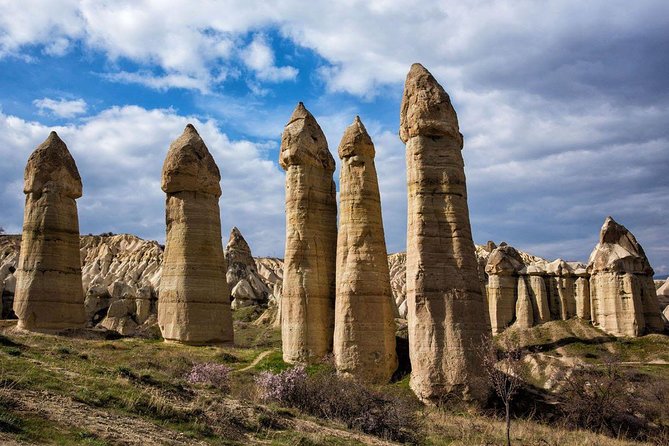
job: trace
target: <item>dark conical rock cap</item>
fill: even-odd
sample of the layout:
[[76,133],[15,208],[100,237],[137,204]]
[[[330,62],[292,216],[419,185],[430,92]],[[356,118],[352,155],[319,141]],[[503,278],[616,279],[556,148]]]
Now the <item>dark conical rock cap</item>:
[[642,247],[638,242],[633,234],[624,226],[618,223],[609,215],[605,221],[600,231],[599,242],[591,254],[589,260],[587,268],[589,272],[606,271],[614,271],[648,275],[652,276],[654,273],[652,268]]
[[356,116],[353,123],[349,126],[346,129],[339,145],[338,152],[339,156],[341,159],[352,156],[362,156],[372,158],[375,156],[375,149],[373,143],[362,122],[358,116]]
[[185,191],[201,192],[211,194],[217,197],[221,196],[220,179],[220,172],[211,154],[195,128],[192,124],[188,124],[181,135],[171,144],[163,165],[161,187],[165,193],[175,193]]
[[82,197],[82,181],[75,162],[65,143],[60,138],[55,131],[52,131],[44,142],[37,147],[29,157],[24,174],[24,193],[36,192],[40,193],[46,190],[58,191],[64,195],[74,199]]
[[416,62],[411,68],[406,78],[400,113],[400,137],[405,144],[410,138],[421,135],[426,136],[444,136],[448,135],[459,140],[462,147],[462,136],[459,131],[457,115],[451,103],[449,95],[426,68]]
[[335,162],[333,157],[328,148],[328,145],[324,133],[314,117],[304,106],[301,101],[297,106],[285,128],[282,137],[279,163],[286,171],[290,165],[312,165],[320,167],[329,172],[334,172],[335,166]]

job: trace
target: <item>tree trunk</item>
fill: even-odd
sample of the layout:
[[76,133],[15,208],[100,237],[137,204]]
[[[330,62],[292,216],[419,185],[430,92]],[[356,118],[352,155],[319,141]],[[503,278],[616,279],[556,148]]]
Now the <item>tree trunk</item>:
[[505,401],[506,422],[506,428],[507,446],[511,446],[510,435],[510,406],[509,401]]

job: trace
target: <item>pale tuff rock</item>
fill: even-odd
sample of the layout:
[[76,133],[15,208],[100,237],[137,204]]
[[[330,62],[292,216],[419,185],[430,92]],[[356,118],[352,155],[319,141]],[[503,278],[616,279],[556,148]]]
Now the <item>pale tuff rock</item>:
[[395,316],[401,318],[406,319],[407,315],[406,296],[406,253],[395,253],[388,256],[388,262],[392,293],[394,302],[397,309]]
[[551,282],[551,288],[554,292],[552,296],[555,299],[552,301],[555,306],[554,312],[556,315],[555,320],[559,319],[566,320],[576,315],[575,286],[575,278],[573,274],[573,266],[561,259],[557,259],[547,264],[546,269],[549,276],[548,280]]
[[375,150],[371,139],[359,118],[355,117],[354,123],[346,129],[338,150],[342,163],[340,175],[340,216],[337,243],[335,323],[334,328],[334,356],[338,372],[370,383],[385,383],[389,381],[398,364],[396,353],[394,311],[396,307],[392,299],[387,252],[385,242],[377,175],[374,163]]
[[81,265],[79,250],[79,229],[76,199],[82,197],[82,182],[75,163],[65,144],[54,131],[31,155],[27,163],[24,178],[24,191],[26,198],[21,250],[17,271],[17,281],[14,302],[14,311],[19,319],[19,327],[27,329],[59,329],[83,326],[85,321]]
[[545,275],[545,268],[539,264],[531,264],[526,267],[524,271],[528,278],[528,291],[532,302],[535,325],[547,322],[551,320],[547,289],[543,276]]
[[589,275],[585,267],[575,268],[574,273],[577,277],[575,281],[575,293],[576,315],[579,319],[587,320],[591,320],[590,298]]
[[16,282],[16,268],[18,264],[20,241],[20,236],[0,235],[0,319],[6,319],[15,316],[13,312],[13,304]]
[[313,116],[300,102],[283,131],[279,163],[286,172],[286,241],[283,288],[281,300],[281,314],[283,357],[286,362],[300,362],[318,360],[331,351],[333,338],[337,223],[336,191],[332,176],[335,169],[335,162],[329,150],[324,134]]
[[259,275],[257,270],[255,261],[252,256],[251,249],[238,228],[233,227],[227,244],[224,251],[227,264],[227,271],[226,278],[228,287],[231,291],[232,304],[232,309],[240,308],[253,305],[265,305],[270,299],[272,292]]
[[475,249],[471,234],[462,154],[463,140],[458,128],[457,117],[447,94],[430,73],[420,64],[413,64],[407,77],[402,101],[400,119],[400,137],[406,144],[408,196],[407,261],[407,290],[408,328],[412,369],[411,387],[422,400],[436,400],[451,392],[459,394],[466,400],[482,400],[487,394],[480,358],[475,349],[490,329],[485,302],[479,279]]
[[180,137],[171,144],[163,166],[161,188],[167,194],[166,205],[167,232],[158,306],[158,323],[165,340],[194,344],[205,344],[233,341],[233,334],[229,294],[226,278],[226,268],[221,239],[219,200],[221,194],[219,169],[203,141],[193,126],[189,124]]
[[514,326],[523,329],[531,328],[534,324],[533,304],[531,300],[527,283],[528,278],[525,275],[518,278],[517,298],[515,312],[515,321]]
[[617,336],[636,336],[649,332],[662,331],[664,327],[660,314],[655,287],[653,281],[653,271],[642,248],[633,235],[623,226],[608,217],[601,229],[599,242],[591,254],[587,269],[591,274],[590,285],[592,321],[605,331]]
[[[513,322],[516,311],[516,298],[519,287],[518,283],[518,274],[524,267],[522,259],[517,251],[511,246],[504,244],[491,252],[484,270],[488,276],[487,294],[489,315],[493,334],[500,333]],[[525,290],[529,302],[529,293]],[[525,305],[526,301],[520,304]]]

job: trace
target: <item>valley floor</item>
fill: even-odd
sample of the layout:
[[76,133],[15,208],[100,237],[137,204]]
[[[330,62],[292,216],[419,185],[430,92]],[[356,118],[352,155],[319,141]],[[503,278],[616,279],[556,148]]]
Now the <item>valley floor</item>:
[[[335,421],[315,419],[296,410],[258,403],[254,389],[254,377],[263,370],[282,370],[288,367],[281,359],[278,330],[242,321],[236,321],[237,345],[227,347],[192,347],[165,343],[157,339],[119,338],[108,333],[80,330],[57,336],[20,332],[10,320],[0,323],[0,444],[111,445],[357,445],[384,445],[393,443],[349,429]],[[663,376],[669,372],[669,340],[664,336],[647,337],[629,341],[629,345],[601,337],[601,333],[575,323],[562,323],[530,333],[518,334],[526,345],[534,345],[539,356],[534,360],[557,368],[560,361],[594,360],[602,351],[624,349],[626,361]],[[479,413],[431,408],[420,408],[421,445],[504,445],[504,424],[500,419]],[[515,420],[512,427],[513,444],[532,445],[637,445],[643,444],[613,439],[585,431],[576,431],[526,420]],[[189,384],[184,378],[193,365],[204,361],[225,364],[232,368],[230,393],[224,395],[210,387]],[[407,378],[386,387],[409,394]]]

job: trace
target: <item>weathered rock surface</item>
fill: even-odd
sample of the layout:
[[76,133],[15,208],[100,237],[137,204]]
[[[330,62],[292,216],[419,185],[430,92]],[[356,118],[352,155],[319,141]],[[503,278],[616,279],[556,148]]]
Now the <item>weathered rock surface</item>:
[[645,333],[662,331],[664,327],[660,314],[656,291],[653,281],[653,271],[641,246],[630,232],[608,216],[601,229],[599,242],[591,254],[587,268],[590,273],[591,310],[593,323],[605,331],[617,336],[637,336]]
[[79,255],[79,228],[76,199],[82,197],[82,182],[74,160],[63,142],[54,131],[29,157],[24,176],[24,192],[26,196],[21,249],[16,276],[16,287],[13,305],[19,319],[18,326],[27,329],[58,329],[82,327],[85,322],[81,267]]
[[300,362],[316,360],[331,352],[333,339],[337,222],[336,191],[332,176],[335,169],[335,162],[330,152],[323,132],[311,113],[300,102],[283,131],[279,163],[286,172],[286,242],[281,310],[283,357],[286,362]]
[[158,308],[158,323],[165,340],[194,344],[206,344],[233,341],[233,334],[228,284],[226,280],[226,265],[221,240],[220,215],[218,200],[221,194],[219,169],[203,141],[193,126],[189,124],[180,137],[171,144],[163,166],[161,188],[167,194],[166,205],[167,233],[160,287],[160,296]]
[[457,117],[447,94],[430,73],[420,64],[413,64],[406,80],[400,115],[400,137],[406,144],[408,198],[407,259],[406,263],[407,285],[408,328],[412,369],[411,386],[418,397],[424,400],[436,400],[451,392],[459,394],[466,400],[483,400],[487,394],[480,358],[475,349],[490,329],[485,302],[479,279],[477,260],[470,226],[462,151],[463,139],[459,131]]
[[370,383],[387,383],[398,366],[395,341],[395,306],[392,296],[377,174],[374,162],[375,150],[373,143],[360,119],[356,117],[352,125],[346,129],[338,150],[342,164],[340,174],[340,212],[337,244],[335,325],[333,351],[338,372]]
[[[488,308],[491,324],[492,334],[499,334],[513,322],[516,314],[516,302],[519,290],[518,277],[519,272],[525,266],[519,253],[511,246],[503,244],[491,252],[484,270],[488,276],[487,294]],[[526,299],[531,304],[528,290],[525,287]],[[521,306],[527,303],[521,301]]]
[[514,326],[523,329],[531,328],[534,324],[533,304],[530,295],[526,277],[521,276],[518,280],[517,295],[515,310],[515,321]]
[[231,291],[232,309],[236,309],[253,305],[264,305],[269,301],[273,292],[262,279],[259,275],[257,270],[256,263],[253,257],[249,246],[238,228],[233,227],[228,242],[224,251],[227,264],[227,271],[226,278],[228,287]]

